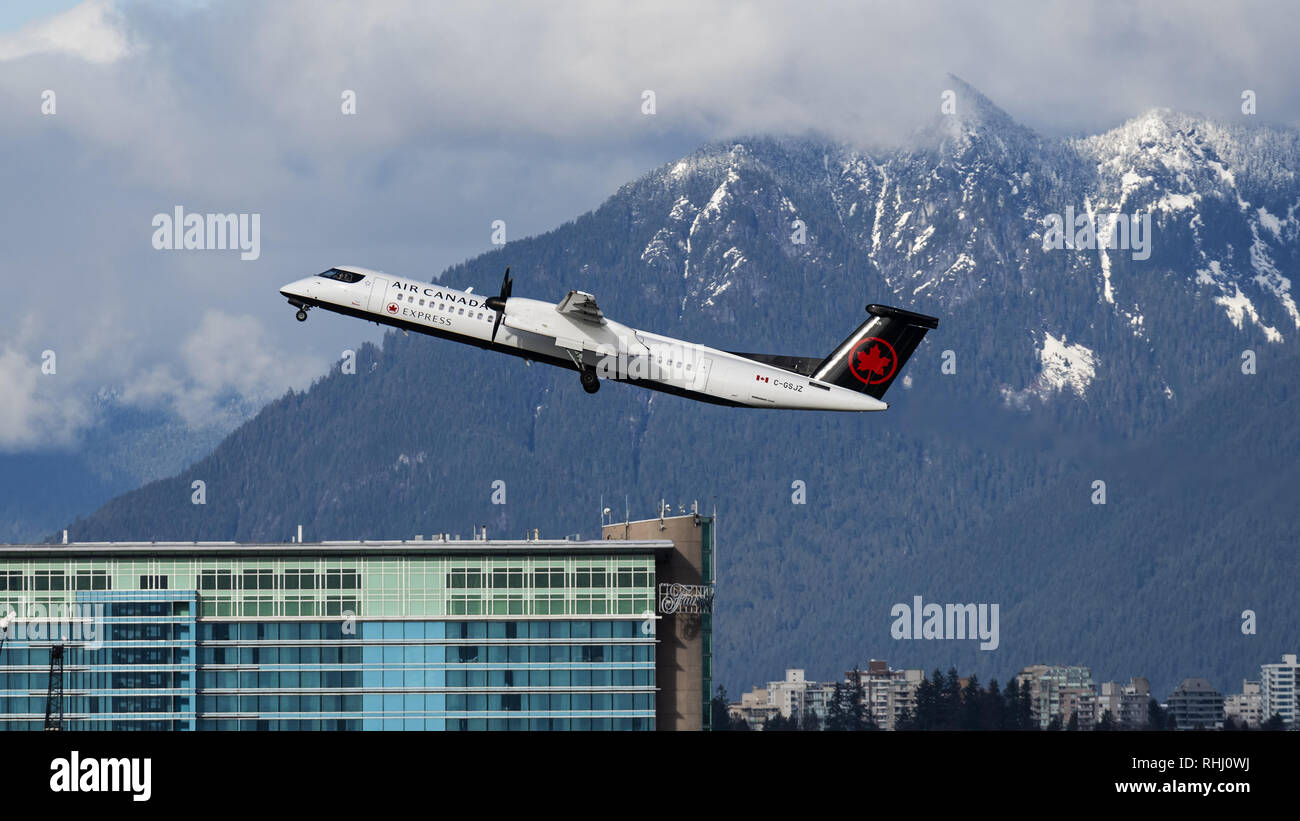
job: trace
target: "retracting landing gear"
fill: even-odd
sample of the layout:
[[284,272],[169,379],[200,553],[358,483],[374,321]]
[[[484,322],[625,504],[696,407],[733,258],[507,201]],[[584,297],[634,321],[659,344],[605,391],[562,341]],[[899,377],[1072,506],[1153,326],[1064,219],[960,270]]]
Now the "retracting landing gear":
[[600,383],[594,366],[584,363],[580,352],[575,350],[569,349],[567,352],[571,360],[580,372],[580,380],[583,388],[587,393],[592,394],[596,393],[599,389]]

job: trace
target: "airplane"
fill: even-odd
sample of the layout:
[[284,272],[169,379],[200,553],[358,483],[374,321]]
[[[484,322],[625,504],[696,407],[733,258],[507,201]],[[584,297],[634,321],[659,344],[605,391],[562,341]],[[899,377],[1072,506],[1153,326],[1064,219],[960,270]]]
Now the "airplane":
[[572,289],[558,304],[512,296],[513,281],[507,268],[499,294],[489,297],[354,266],[340,266],[284,285],[279,291],[297,311],[296,318],[305,322],[308,310],[318,308],[577,371],[585,391],[595,394],[604,378],[723,406],[830,411],[884,411],[890,406],[882,398],[928,330],[938,328],[938,318],[893,307],[867,304],[868,318],[825,358],[728,352],[633,328],[605,317],[592,294]]

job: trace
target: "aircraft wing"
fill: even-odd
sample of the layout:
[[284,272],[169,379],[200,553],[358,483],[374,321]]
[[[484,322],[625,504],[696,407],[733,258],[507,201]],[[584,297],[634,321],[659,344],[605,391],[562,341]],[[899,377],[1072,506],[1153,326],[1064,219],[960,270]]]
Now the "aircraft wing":
[[570,290],[563,300],[557,305],[557,311],[570,317],[570,318],[601,325],[605,324],[605,319],[592,294],[575,290]]

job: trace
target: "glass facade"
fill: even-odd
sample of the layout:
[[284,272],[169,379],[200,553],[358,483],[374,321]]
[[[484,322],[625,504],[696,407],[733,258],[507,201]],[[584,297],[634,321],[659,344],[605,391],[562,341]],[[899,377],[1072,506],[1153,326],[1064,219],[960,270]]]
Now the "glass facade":
[[[702,730],[711,730],[712,697],[712,609],[701,615]],[[701,517],[701,584],[706,587],[711,587],[714,583],[714,553],[715,519],[711,517]]]
[[[425,548],[406,555],[360,556],[336,548],[320,555],[271,555],[263,548],[255,558],[240,555],[53,559],[0,558],[0,612],[15,616],[0,650],[0,729],[35,730],[43,726],[53,644],[64,644],[64,728],[75,730],[649,730],[654,729],[655,658],[654,553],[561,555],[439,555]],[[68,636],[68,623],[95,624],[97,640]]]

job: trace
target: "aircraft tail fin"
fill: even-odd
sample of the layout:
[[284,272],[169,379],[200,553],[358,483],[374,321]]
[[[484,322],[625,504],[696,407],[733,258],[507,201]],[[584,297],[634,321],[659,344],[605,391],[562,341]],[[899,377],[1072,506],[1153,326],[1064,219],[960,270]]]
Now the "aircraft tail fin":
[[905,363],[928,331],[938,327],[938,318],[893,307],[871,304],[865,307],[869,317],[819,365],[813,375],[814,379],[859,391],[880,400],[901,371]]

